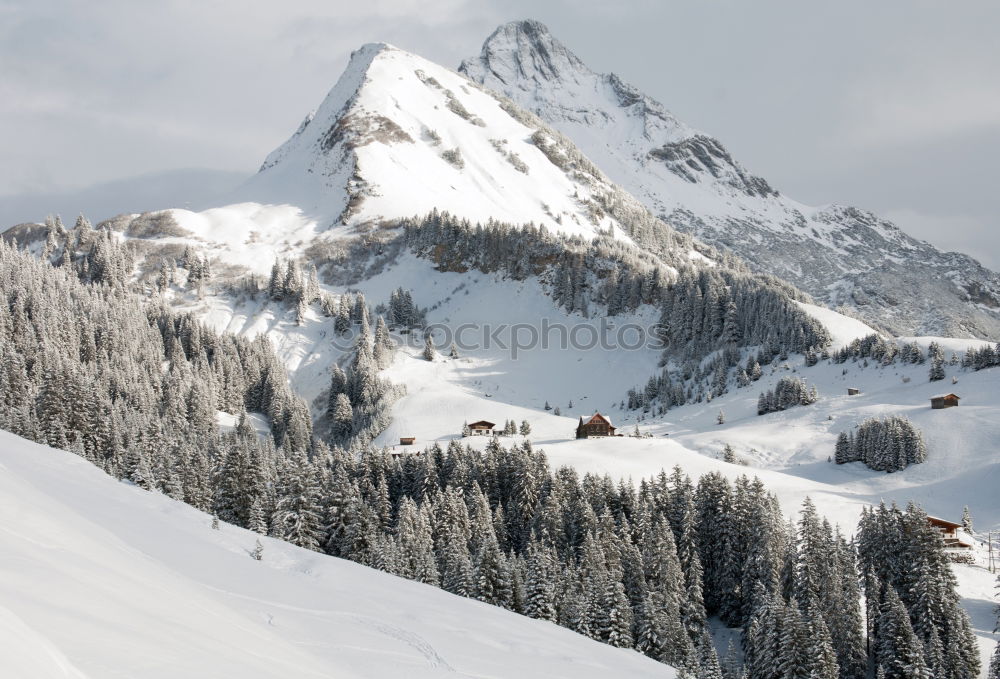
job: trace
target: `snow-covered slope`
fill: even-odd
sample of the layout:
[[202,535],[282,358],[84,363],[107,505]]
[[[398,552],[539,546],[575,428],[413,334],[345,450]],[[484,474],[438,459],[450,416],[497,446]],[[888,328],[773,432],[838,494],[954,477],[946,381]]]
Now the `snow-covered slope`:
[[[353,53],[347,68],[319,106],[286,142],[267,156],[258,174],[218,199],[215,207],[197,212],[181,209],[115,218],[113,228],[127,234],[138,230],[144,252],[155,246],[190,245],[209,252],[220,262],[265,275],[276,257],[319,259],[344,246],[344,239],[380,235],[403,219],[426,215],[435,210],[477,223],[533,224],[555,234],[586,239],[603,234],[662,256],[669,249],[685,260],[713,261],[715,251],[676,231],[652,215],[642,203],[615,184],[564,136],[509,100],[479,86],[462,75],[388,44],[366,44]],[[42,232],[34,225],[24,224],[8,232],[24,241]],[[140,229],[129,221],[145,220]]]
[[635,652],[603,645],[559,627],[264,537],[263,561],[251,557],[257,535],[222,523],[219,531],[211,530],[211,518],[179,502],[114,481],[83,459],[0,432],[0,554],[0,676],[20,679],[147,678],[423,677],[673,677],[674,671]]
[[541,149],[546,143],[531,139],[537,130],[524,115],[452,71],[386,44],[368,44],[355,51],[345,72],[316,111],[309,115],[291,138],[267,157],[260,171],[238,193],[255,202],[294,205],[323,224],[372,225],[384,220],[427,213],[436,208],[476,221],[495,220],[518,224],[532,222],[558,232],[587,236],[601,230],[622,231],[615,219],[595,208],[594,196],[612,188],[599,173],[558,166],[552,158],[570,160],[554,138],[547,140],[555,146],[548,155]]
[[[402,350],[386,374],[394,381],[408,385],[408,394],[393,406],[393,423],[375,442],[402,451],[413,450],[396,446],[400,437],[415,437],[418,450],[436,442],[443,446],[460,437],[462,423],[484,419],[501,424],[510,419],[529,422],[533,447],[544,450],[552,467],[567,465],[579,471],[635,482],[677,465],[694,478],[715,471],[732,480],[743,474],[757,476],[776,494],[787,517],[794,518],[808,496],[822,513],[849,535],[854,534],[862,508],[884,502],[916,502],[931,514],[958,521],[967,505],[975,518],[978,539],[986,541],[988,531],[1000,529],[1000,504],[996,499],[1000,468],[995,442],[1000,438],[1000,394],[996,368],[971,373],[949,365],[945,382],[929,383],[926,365],[863,366],[863,362],[827,363],[805,368],[801,355],[767,368],[760,381],[712,400],[673,408],[660,417],[618,408],[620,390],[654,359],[637,352],[630,361],[603,351],[534,352],[515,361],[501,351],[467,353],[456,359],[440,357],[432,363],[421,359],[419,346]],[[837,434],[851,430],[868,417],[905,415],[922,431],[928,446],[928,461],[895,473],[874,472],[860,463],[837,465],[831,461]],[[979,641],[984,668],[999,638],[995,631],[995,576],[986,569],[986,548],[981,543],[975,553],[976,565],[954,565],[960,593]],[[818,403],[758,417],[757,395],[791,374],[819,387]],[[598,411],[609,416],[621,434],[639,430],[645,437],[578,440],[573,435],[579,417]],[[929,396],[944,390],[954,390],[964,398],[959,409],[931,410]],[[849,339],[853,318],[827,318],[842,341]],[[720,454],[727,443],[735,449],[739,464],[723,462]],[[460,440],[476,448],[486,447],[489,438],[472,436]],[[540,407],[546,401],[562,410],[559,415]],[[441,313],[458,313],[460,308],[444,305]],[[860,388],[861,395],[848,396],[847,387]],[[717,424],[718,412],[725,412],[725,424]],[[521,441],[520,434],[500,442]]]
[[1000,338],[1000,277],[963,254],[940,252],[927,243],[913,239],[889,222],[861,209],[839,206],[810,207],[782,195],[765,180],[750,173],[715,139],[680,122],[660,104],[613,74],[596,74],[536,21],[519,21],[500,26],[486,41],[479,56],[464,61],[459,70],[476,81],[513,99],[571,138],[603,171],[673,226],[716,246],[729,249],[762,269],[795,284],[824,303],[856,307],[866,318],[897,333]]

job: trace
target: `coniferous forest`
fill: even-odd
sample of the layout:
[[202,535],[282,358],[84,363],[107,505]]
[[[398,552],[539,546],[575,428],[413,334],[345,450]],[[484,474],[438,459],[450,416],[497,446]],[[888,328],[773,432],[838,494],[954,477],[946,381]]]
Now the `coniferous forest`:
[[[482,453],[453,441],[445,450],[436,444],[417,455],[392,456],[355,435],[376,420],[392,389],[377,380],[381,331],[363,331],[339,391],[331,390],[332,445],[315,437],[307,407],[289,391],[286,374],[265,339],[250,341],[214,332],[155,303],[141,304],[125,282],[112,240],[97,238],[105,253],[86,266],[50,264],[0,242],[0,399],[0,427],[36,441],[77,453],[116,477],[188,503],[232,524],[560,625],[605,643],[638,651],[697,677],[898,678],[972,679],[978,672],[978,657],[968,618],[961,608],[941,539],[919,507],[881,506],[865,513],[855,542],[827,522],[807,499],[793,523],[786,523],[776,499],[758,479],[709,473],[694,482],[680,468],[632,484],[551,466],[529,441],[505,447],[494,438]],[[717,655],[709,634],[711,617],[741,630],[741,650]],[[271,433],[260,436],[251,426],[248,412],[266,414]],[[238,417],[234,431],[218,433],[217,410]],[[396,294],[394,314],[408,315],[412,305]]]

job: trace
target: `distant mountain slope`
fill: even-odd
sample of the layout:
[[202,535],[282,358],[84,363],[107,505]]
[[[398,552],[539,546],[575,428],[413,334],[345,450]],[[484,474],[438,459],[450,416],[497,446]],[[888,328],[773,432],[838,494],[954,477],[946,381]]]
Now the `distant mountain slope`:
[[[311,552],[225,524],[213,531],[210,517],[179,502],[117,482],[81,458],[0,432],[0,512],[11,518],[0,535],[0,675],[22,679],[102,677],[158,678],[411,677],[674,677],[673,670],[638,653],[605,645],[566,629],[338,559]],[[258,537],[264,545],[262,562],[250,557]]]
[[1000,338],[1000,277],[966,255],[940,252],[929,244],[912,238],[891,223],[861,209],[839,206],[809,207],[784,196],[763,179],[750,173],[715,139],[681,123],[659,103],[613,74],[596,74],[536,21],[520,21],[502,25],[486,41],[479,56],[463,61],[459,70],[470,78],[513,99],[571,138],[596,164],[655,213],[675,227],[721,248],[729,249],[761,269],[789,281],[827,304],[853,306],[867,318],[899,334],[927,334],[987,338]]

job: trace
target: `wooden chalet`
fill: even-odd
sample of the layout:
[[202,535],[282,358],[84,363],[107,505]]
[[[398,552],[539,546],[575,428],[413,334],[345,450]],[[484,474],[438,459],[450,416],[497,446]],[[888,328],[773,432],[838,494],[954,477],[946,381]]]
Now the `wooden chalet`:
[[415,437],[400,437],[399,441],[399,445],[406,446],[412,446],[415,442]]
[[972,549],[971,540],[968,542],[962,540],[959,532],[962,528],[962,524],[953,522],[936,517],[928,516],[927,519],[929,524],[937,529],[941,532],[946,548],[953,549]]
[[596,437],[602,437],[615,436],[615,428],[609,419],[598,412],[589,418],[585,418],[581,415],[576,431],[576,439],[582,439]]
[[849,387],[847,389],[847,393],[849,396],[858,395],[861,393],[859,388],[855,388]]
[[931,397],[931,407],[934,409],[940,409],[958,406],[959,404],[960,397],[953,393],[949,393]]
[[478,421],[468,425],[471,435],[482,435],[487,436],[493,434],[494,423],[486,421]]

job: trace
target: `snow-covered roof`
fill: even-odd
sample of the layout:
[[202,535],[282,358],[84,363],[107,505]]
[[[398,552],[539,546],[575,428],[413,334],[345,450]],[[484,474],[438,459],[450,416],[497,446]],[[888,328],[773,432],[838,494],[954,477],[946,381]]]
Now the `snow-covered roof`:
[[928,515],[928,521],[934,524],[946,525],[950,527],[956,528],[960,528],[963,524],[951,521],[934,516]]
[[601,422],[605,423],[609,426],[613,427],[610,419],[604,416],[599,413],[596,413],[585,421],[584,420],[583,424],[589,424],[597,422]]

